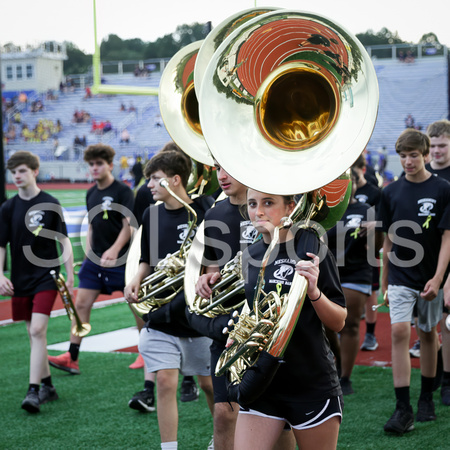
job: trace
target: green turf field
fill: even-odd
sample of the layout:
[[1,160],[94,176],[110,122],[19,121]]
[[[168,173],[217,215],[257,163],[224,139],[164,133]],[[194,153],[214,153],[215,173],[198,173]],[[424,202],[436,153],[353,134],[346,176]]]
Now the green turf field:
[[[31,415],[21,409],[20,405],[26,393],[28,382],[29,351],[25,325],[18,323],[0,328],[0,376],[1,380],[0,449],[159,449],[159,438],[156,413],[142,414],[130,409],[127,404],[132,395],[143,387],[143,372],[128,369],[128,365],[135,360],[135,355],[124,354],[82,353],[80,357],[81,376],[73,376],[52,368],[53,381],[60,396],[59,400],[42,406],[40,414]],[[383,430],[383,425],[393,412],[394,398],[392,383],[392,374],[389,368],[357,366],[352,377],[355,394],[345,397],[344,419],[341,427],[338,449],[407,449],[416,450],[449,449],[448,434],[450,415],[450,409],[436,401],[437,422],[416,423],[416,430],[401,437],[386,435]],[[179,450],[206,449],[212,433],[212,422],[204,395],[195,403],[179,403]],[[92,311],[92,335],[134,325],[134,322],[127,305],[119,304]],[[68,319],[64,316],[51,319],[48,334],[48,344],[68,340]],[[417,401],[420,385],[420,372],[413,368],[411,393],[414,409]]]

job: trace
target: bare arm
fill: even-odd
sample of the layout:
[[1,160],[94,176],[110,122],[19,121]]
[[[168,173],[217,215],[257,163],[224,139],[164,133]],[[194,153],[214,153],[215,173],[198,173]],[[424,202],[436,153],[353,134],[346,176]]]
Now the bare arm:
[[300,275],[305,277],[308,281],[308,285],[307,294],[319,318],[326,327],[334,331],[338,332],[344,327],[347,314],[347,309],[329,300],[325,294],[318,288],[317,283],[320,271],[319,268],[319,257],[311,253],[306,254],[313,259],[308,261],[306,260],[300,260],[296,265],[296,272]]
[[212,291],[211,286],[215,284],[219,280],[221,276],[220,274],[220,270],[218,266],[209,266],[205,268],[204,274],[200,276],[196,284],[196,294],[206,299],[210,298]]
[[392,242],[389,237],[386,233],[385,236],[383,246],[383,263],[382,278],[382,282],[381,286],[383,295],[387,292],[388,284],[388,279],[389,257],[389,253],[391,252],[392,248]]
[[114,266],[121,250],[130,240],[132,232],[131,233],[130,218],[122,218],[122,228],[117,238],[113,245],[102,254],[101,261],[101,266],[108,267]]
[[423,291],[420,293],[421,297],[428,301],[433,300],[437,295],[439,291],[440,286],[444,278],[446,270],[448,266],[450,258],[450,230],[445,230],[442,236],[441,244],[436,271],[432,279],[429,280],[426,284]]
[[450,306],[450,273],[449,275],[444,286],[444,300],[445,306],[449,308]]
[[9,279],[4,276],[3,270],[6,258],[6,248],[4,247],[0,247],[0,295],[5,296],[13,296],[14,294],[14,287],[12,283]]
[[124,296],[127,302],[137,303],[138,299],[138,295],[142,281],[151,274],[152,270],[149,264],[144,262],[141,262],[138,267],[138,271],[131,281],[131,282],[126,285],[124,291]]

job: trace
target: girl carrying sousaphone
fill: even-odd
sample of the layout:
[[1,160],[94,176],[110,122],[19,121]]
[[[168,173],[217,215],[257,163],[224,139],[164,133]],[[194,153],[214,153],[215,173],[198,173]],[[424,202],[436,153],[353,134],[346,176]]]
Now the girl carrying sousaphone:
[[[246,376],[238,387],[231,385],[230,396],[237,394],[241,406],[236,427],[235,448],[249,448],[270,449],[276,442],[286,423],[291,424],[299,448],[336,448],[342,414],[342,394],[333,356],[323,330],[323,326],[339,332],[344,325],[346,315],[345,300],[343,295],[335,262],[329,251],[311,229],[296,229],[280,228],[278,241],[265,268],[263,285],[265,292],[276,291],[279,296],[289,291],[295,273],[305,277],[308,283],[306,300],[282,360],[262,352],[252,371],[274,377],[260,396],[246,404],[245,395]],[[249,188],[247,195],[247,210],[253,225],[262,235],[262,239],[248,248],[243,255],[243,273],[246,280],[245,291],[249,307],[253,309],[253,298],[263,258],[274,237],[274,232],[282,219],[290,215],[295,206],[294,196],[269,195]]]

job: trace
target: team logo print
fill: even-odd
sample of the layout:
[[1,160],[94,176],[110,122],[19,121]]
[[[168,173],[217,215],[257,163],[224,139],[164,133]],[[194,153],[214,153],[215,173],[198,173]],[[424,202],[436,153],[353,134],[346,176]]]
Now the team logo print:
[[[178,229],[181,229],[181,231],[179,235],[179,239],[178,243],[181,243],[186,239],[188,231],[189,228],[187,224],[183,224],[178,227]],[[190,238],[193,238],[195,236],[195,232],[193,229],[190,236]]]
[[348,222],[346,223],[346,227],[351,228],[356,228],[360,227],[363,216],[359,215],[350,215],[352,216],[348,216]]
[[44,225],[42,221],[45,214],[45,212],[41,210],[33,210],[35,211],[30,211],[28,212],[29,220],[29,227],[32,228],[41,226],[42,227]]
[[361,203],[367,203],[368,199],[368,196],[364,194],[360,194],[354,197]]
[[247,224],[242,232],[242,238],[243,240],[251,243],[256,238],[257,234],[257,232],[253,225],[249,224],[248,226]]
[[102,200],[102,210],[104,211],[108,211],[112,209],[111,206],[112,203],[114,199],[113,198],[109,196],[104,196]]
[[294,271],[293,267],[289,265],[282,264],[274,273],[274,276],[279,280],[281,280],[286,281],[287,279]]
[[418,215],[421,216],[434,216],[435,214],[436,213],[432,212],[436,202],[436,200],[431,198],[426,198],[418,200],[419,207],[419,211]]

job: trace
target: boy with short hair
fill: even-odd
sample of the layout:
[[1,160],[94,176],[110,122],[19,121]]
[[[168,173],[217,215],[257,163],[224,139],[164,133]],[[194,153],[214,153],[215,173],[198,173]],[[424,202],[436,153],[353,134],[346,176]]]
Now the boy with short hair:
[[388,294],[391,322],[393,379],[397,403],[395,412],[384,426],[385,431],[401,434],[414,429],[414,418],[410,400],[410,382],[411,364],[408,349],[411,330],[412,311],[416,302],[418,315],[418,331],[421,341],[421,390],[416,418],[417,422],[436,420],[432,396],[437,359],[436,327],[442,316],[442,301],[437,297],[442,284],[450,256],[450,186],[445,180],[434,176],[425,169],[425,157],[429,153],[430,141],[428,137],[419,131],[407,128],[398,139],[395,147],[406,175],[384,189],[380,203],[379,215],[385,235],[383,254],[382,290]]
[[[125,270],[126,256],[131,236],[130,222],[132,215],[134,198],[132,190],[125,184],[114,179],[112,172],[115,153],[113,148],[104,144],[95,144],[88,146],[84,153],[84,159],[88,164],[90,173],[96,184],[87,191],[86,200],[89,221],[88,234],[86,241],[86,257],[79,272],[79,286],[76,299],[76,309],[82,323],[88,323],[93,304],[100,294],[111,294],[115,291],[122,291],[125,284]],[[80,374],[78,358],[82,337],[76,336],[71,333],[69,351],[57,356],[49,356],[49,363],[54,367],[72,374]]]
[[[450,121],[446,120],[440,120],[429,125],[427,129],[427,134],[430,138],[430,144],[431,162],[426,164],[426,169],[432,173],[445,179],[450,182]],[[444,305],[443,312],[443,317],[441,322],[442,352],[442,359],[443,369],[441,395],[442,404],[450,407],[450,330],[447,329],[445,322],[448,316],[449,312],[448,306]],[[450,287],[450,274],[445,285],[447,289],[444,288],[444,294]],[[447,301],[450,302],[450,297]]]
[[[157,412],[162,449],[177,449],[177,436],[178,420],[177,397],[178,375],[180,370],[184,375],[197,375],[200,386],[206,394],[208,404],[212,412],[213,406],[213,392],[209,369],[209,351],[210,339],[203,337],[189,326],[185,313],[186,305],[182,288],[171,301],[143,316],[147,323],[140,335],[139,350],[144,359],[147,371],[156,373],[157,398],[158,406]],[[156,205],[152,205],[144,212],[142,221],[141,256],[138,272],[125,289],[125,299],[130,302],[137,302],[140,286],[144,278],[151,274],[157,263],[168,255],[178,251],[190,228],[188,211],[179,199],[193,208],[197,215],[197,224],[202,221],[206,210],[211,206],[212,202],[201,197],[191,201],[186,191],[187,182],[191,171],[190,160],[178,151],[160,152],[151,159],[145,168],[145,177],[150,179],[148,185],[152,192],[154,200],[162,203]],[[165,187],[161,186],[162,179],[166,179],[170,188],[178,198],[173,197]],[[168,296],[166,291],[160,297]]]
[[[61,206],[57,199],[40,189],[36,182],[39,171],[39,157],[27,151],[17,151],[8,159],[7,166],[18,189],[18,194],[4,203],[1,208],[0,219],[2,230],[0,237],[0,295],[11,296],[13,321],[25,320],[30,340],[30,382],[28,391],[21,407],[32,414],[40,411],[40,405],[59,398],[52,383],[49,365],[47,359],[47,331],[49,317],[58,292],[49,271],[54,270],[59,273],[60,262],[57,241],[62,245],[62,254],[67,276],[66,282],[68,289],[72,291],[74,280],[72,247],[68,237]],[[3,271],[8,241],[11,249],[11,281],[4,276]]]

